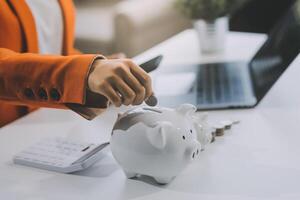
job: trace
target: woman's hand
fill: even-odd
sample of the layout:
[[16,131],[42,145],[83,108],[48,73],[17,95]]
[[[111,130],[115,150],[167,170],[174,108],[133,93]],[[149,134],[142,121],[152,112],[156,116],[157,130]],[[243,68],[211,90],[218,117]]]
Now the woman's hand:
[[98,93],[104,96],[117,107],[121,106],[122,104],[127,105],[138,105],[151,96],[153,92],[152,89],[152,85],[150,76],[141,68],[137,65],[130,59],[115,59],[111,60],[109,59],[105,60],[99,59],[94,62],[90,73],[88,77],[88,85],[89,89],[93,92]]

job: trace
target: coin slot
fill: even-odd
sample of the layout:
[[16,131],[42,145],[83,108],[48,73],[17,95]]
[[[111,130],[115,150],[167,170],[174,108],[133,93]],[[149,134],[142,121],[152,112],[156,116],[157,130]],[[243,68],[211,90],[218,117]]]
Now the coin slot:
[[147,108],[143,108],[143,110],[150,111],[158,113],[162,113],[162,111],[158,109],[152,108],[151,108],[145,107]]
[[83,149],[82,148],[82,152],[83,152],[89,149],[91,147],[89,146],[87,147]]

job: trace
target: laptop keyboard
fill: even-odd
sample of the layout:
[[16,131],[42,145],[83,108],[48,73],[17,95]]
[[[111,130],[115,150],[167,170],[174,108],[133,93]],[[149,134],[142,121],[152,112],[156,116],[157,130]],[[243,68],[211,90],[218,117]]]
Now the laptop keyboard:
[[198,76],[198,98],[199,104],[215,104],[242,101],[245,99],[244,94],[240,67],[238,66],[227,64],[208,64],[210,65],[201,66]]

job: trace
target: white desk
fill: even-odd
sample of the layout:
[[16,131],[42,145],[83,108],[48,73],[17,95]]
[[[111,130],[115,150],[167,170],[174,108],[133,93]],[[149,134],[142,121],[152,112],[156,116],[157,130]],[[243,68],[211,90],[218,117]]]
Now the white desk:
[[[12,164],[12,156],[29,145],[42,138],[56,135],[79,138],[87,141],[94,140],[99,141],[108,139],[113,122],[116,117],[117,110],[111,109],[90,123],[70,111],[42,109],[1,129],[0,130],[0,199],[6,200],[17,199],[23,200],[46,199],[52,200],[61,199],[68,200],[87,199],[91,200],[144,199],[207,199],[211,200],[218,199],[227,200],[244,199],[300,199],[300,110],[300,93],[298,78],[300,74],[300,58],[298,58],[286,72],[259,105],[255,109],[245,110],[219,111],[210,113],[212,119],[232,117],[240,119],[242,122],[234,128],[232,132],[219,139],[205,150],[199,160],[192,164],[170,184],[166,186],[159,186],[136,180],[127,180],[122,172],[109,153],[103,160],[89,170],[73,175],[60,174],[16,165]],[[231,33],[228,44],[230,46],[223,55],[215,56],[200,56],[197,41],[193,31],[185,31],[136,58],[138,60],[144,60],[160,52],[165,55],[164,63],[195,62],[200,59],[205,61],[224,60],[249,59],[266,38],[262,35],[243,34]]]

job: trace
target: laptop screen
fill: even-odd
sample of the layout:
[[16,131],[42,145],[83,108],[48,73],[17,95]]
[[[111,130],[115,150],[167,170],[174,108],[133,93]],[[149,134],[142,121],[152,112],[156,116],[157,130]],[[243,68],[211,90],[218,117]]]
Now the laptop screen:
[[298,0],[289,10],[286,14],[277,24],[269,35],[268,39],[250,62],[250,70],[253,82],[253,87],[258,101],[262,99],[263,97],[280,76],[296,57],[300,51],[300,0]]

